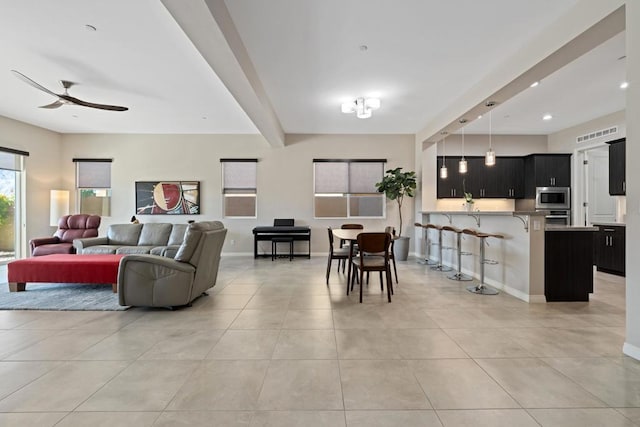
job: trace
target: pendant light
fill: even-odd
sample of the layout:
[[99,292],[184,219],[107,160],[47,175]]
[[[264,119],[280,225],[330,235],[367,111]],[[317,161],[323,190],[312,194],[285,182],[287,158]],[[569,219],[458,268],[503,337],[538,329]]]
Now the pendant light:
[[448,176],[448,172],[447,168],[445,164],[446,156],[446,136],[447,132],[440,132],[443,136],[443,156],[442,165],[440,169],[440,178],[445,180]]
[[[492,149],[492,110],[489,110],[489,149],[486,153],[485,158],[485,166],[493,166],[496,162],[496,158],[495,153]],[[485,105],[490,108],[497,104],[493,101],[488,101]]]
[[459,162],[459,170],[458,170],[460,174],[466,174],[468,169],[467,166],[467,162],[464,156],[464,150],[465,136],[464,125],[467,121],[468,120],[463,118],[458,121],[462,124],[463,124],[462,131],[462,157],[460,161]]

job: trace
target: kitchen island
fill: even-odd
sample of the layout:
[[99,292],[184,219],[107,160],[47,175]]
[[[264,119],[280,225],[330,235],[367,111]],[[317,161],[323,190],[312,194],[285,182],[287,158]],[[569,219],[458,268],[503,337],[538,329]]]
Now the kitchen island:
[[[484,256],[499,263],[485,266],[485,283],[524,301],[534,303],[546,303],[544,292],[544,256],[545,212],[524,211],[424,211],[422,214],[422,224],[430,223],[443,226],[449,225],[462,229],[468,228],[487,233],[501,234],[505,239],[496,239],[488,238]],[[479,252],[479,239],[464,235],[462,242],[462,250],[473,255],[462,257],[462,272],[479,280],[480,265]],[[443,254],[443,264],[457,268],[455,250],[445,250]],[[455,233],[443,232],[443,247],[455,247]],[[437,242],[437,232],[430,230],[429,242]],[[433,260],[437,260],[437,249],[432,249],[429,256]]]
[[[504,239],[487,238],[486,257],[499,262],[494,265],[486,265],[484,283],[529,303],[543,303],[549,301],[585,301],[584,286],[592,293],[592,277],[590,286],[584,277],[592,272],[591,262],[593,257],[585,255],[573,256],[574,250],[581,251],[585,239],[592,238],[595,229],[591,227],[579,227],[547,225],[545,221],[546,211],[423,211],[422,216],[422,224],[450,225],[460,229],[468,228],[483,232],[503,235]],[[470,252],[472,256],[462,257],[462,272],[479,280],[480,263],[479,254],[479,239],[466,235],[461,247],[464,252]],[[457,269],[456,250],[444,250],[442,263]],[[443,232],[443,247],[455,248],[455,233]],[[430,230],[429,243],[437,242],[437,231]],[[437,261],[437,245],[430,252],[430,259]],[[574,286],[579,281],[578,290],[569,292],[564,288]],[[546,273],[545,258],[553,272]],[[575,271],[581,271],[580,279],[572,277]],[[551,237],[546,244],[546,235]],[[587,244],[592,251],[592,244]],[[569,266],[565,261],[574,264]],[[571,257],[567,261],[564,257]]]

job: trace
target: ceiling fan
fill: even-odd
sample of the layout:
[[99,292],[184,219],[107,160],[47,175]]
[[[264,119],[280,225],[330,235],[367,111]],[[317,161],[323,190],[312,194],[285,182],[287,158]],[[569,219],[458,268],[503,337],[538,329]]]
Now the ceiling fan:
[[72,81],[60,80],[61,85],[64,89],[64,93],[60,94],[57,94],[49,90],[31,79],[25,75],[15,70],[11,70],[14,74],[17,77],[26,83],[46,93],[58,98],[57,100],[50,104],[41,106],[39,107],[49,109],[58,108],[63,105],[68,104],[113,111],[127,111],[129,107],[93,103],[84,101],[69,95],[67,90],[75,84]]

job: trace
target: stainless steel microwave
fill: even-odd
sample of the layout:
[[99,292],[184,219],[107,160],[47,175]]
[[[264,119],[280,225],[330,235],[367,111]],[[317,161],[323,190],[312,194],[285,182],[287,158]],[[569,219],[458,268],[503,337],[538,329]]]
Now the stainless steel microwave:
[[537,187],[536,190],[535,209],[569,210],[571,205],[570,198],[570,187]]

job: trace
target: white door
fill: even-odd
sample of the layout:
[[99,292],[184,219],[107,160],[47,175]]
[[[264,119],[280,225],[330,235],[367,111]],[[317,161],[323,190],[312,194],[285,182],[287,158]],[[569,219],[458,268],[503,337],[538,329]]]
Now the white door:
[[586,165],[586,199],[587,205],[586,210],[587,220],[587,224],[615,222],[616,216],[616,207],[615,198],[609,195],[609,165],[608,146],[601,148],[590,150],[585,153],[585,157],[589,163]]

